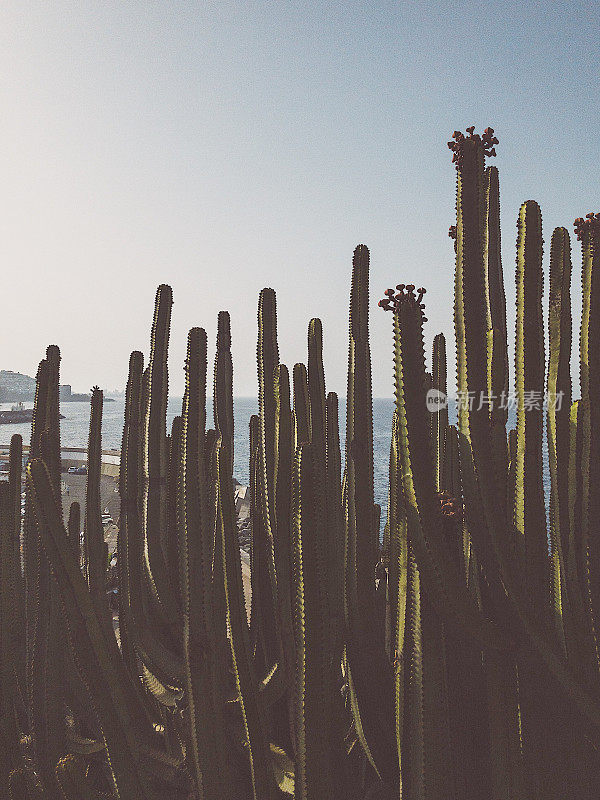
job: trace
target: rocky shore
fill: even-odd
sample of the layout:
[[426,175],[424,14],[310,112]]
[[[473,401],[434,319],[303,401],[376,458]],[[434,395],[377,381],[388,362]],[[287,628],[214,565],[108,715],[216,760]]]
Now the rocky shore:
[[235,487],[235,502],[237,521],[239,545],[241,549],[248,553],[250,552],[251,536],[250,504],[249,491],[248,487],[237,484]]

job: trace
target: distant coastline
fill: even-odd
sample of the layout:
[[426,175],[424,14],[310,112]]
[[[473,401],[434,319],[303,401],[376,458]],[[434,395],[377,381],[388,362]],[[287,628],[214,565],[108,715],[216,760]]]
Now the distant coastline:
[[[32,376],[8,370],[0,370],[0,403],[28,403],[33,402],[35,398],[36,380]],[[70,384],[59,385],[59,399],[61,403],[82,402],[89,403],[91,399],[91,394],[85,393],[74,393]],[[103,402],[115,402],[113,397],[105,397]]]

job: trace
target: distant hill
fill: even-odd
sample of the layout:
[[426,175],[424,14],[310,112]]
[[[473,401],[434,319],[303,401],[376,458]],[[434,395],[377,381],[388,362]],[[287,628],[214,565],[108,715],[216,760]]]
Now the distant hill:
[[36,384],[35,379],[27,375],[7,370],[0,370],[0,402],[26,402],[34,400]]
[[[7,370],[0,370],[0,403],[33,402],[35,398],[36,381],[33,377],[23,374]],[[89,402],[91,398],[90,394],[73,393],[70,385],[61,385],[59,388],[59,397],[61,402]],[[105,398],[105,402],[112,402],[112,398]]]

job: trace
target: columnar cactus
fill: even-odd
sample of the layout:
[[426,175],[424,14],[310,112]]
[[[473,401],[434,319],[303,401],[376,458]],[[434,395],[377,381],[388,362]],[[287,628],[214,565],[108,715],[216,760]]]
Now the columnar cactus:
[[538,206],[533,200],[521,205],[518,222],[517,259],[517,308],[515,362],[515,381],[517,405],[517,442],[515,516],[516,531],[520,538],[519,547],[524,554],[526,580],[540,614],[546,614],[544,606],[548,600],[548,556],[541,463],[542,459],[544,368],[544,348],[541,304],[543,291],[541,214]]
[[[575,222],[583,248],[583,315],[580,341],[581,399],[571,401],[570,244],[565,228],[554,230],[550,255],[548,371],[545,377],[541,214],[536,203],[527,201],[518,214],[515,370],[517,429],[507,435],[508,345],[500,244],[498,172],[484,163],[497,142],[490,128],[480,138],[471,128],[451,141],[457,172],[455,318],[459,425],[449,425],[447,409],[427,410],[427,391],[447,392],[445,337],[435,336],[430,374],[426,369],[423,342],[424,290],[400,283],[379,304],[392,313],[395,396],[390,448],[388,511],[383,547],[379,548],[379,507],[374,501],[368,250],[361,244],[354,252],[350,312],[345,472],[342,477],[337,395],[326,392],[321,322],[309,322],[307,363],[289,371],[279,360],[275,292],[265,288],[259,298],[257,354],[260,414],[250,420],[251,597],[245,597],[246,569],[237,538],[233,483],[233,376],[229,314],[219,313],[213,392],[215,430],[206,430],[207,335],[201,327],[189,331],[184,402],[167,435],[167,358],[172,300],[170,286],[158,287],[148,367],[137,350],[130,357],[119,481],[121,508],[118,537],[118,635],[107,603],[105,546],[100,516],[101,390],[92,390],[83,560],[80,541],[81,507],[73,502],[64,526],[60,499],[59,350],[50,346],[38,370],[23,526],[20,511],[22,444],[18,436],[11,443],[9,481],[0,485],[0,792],[12,798],[125,798],[133,800],[323,800],[340,796],[352,800],[561,800],[567,796],[595,799],[600,785],[600,712],[596,621],[600,606],[597,522],[600,515],[600,413],[593,401],[600,388],[599,214]],[[542,394],[546,380],[550,487],[549,528],[543,494]]]
[[600,615],[600,570],[598,566],[599,551],[595,526],[600,514],[600,468],[598,462],[600,458],[600,412],[597,401],[600,391],[600,279],[600,214],[588,213],[585,219],[579,218],[575,221],[576,234],[582,245],[582,275],[583,301],[580,344],[581,422],[583,429],[582,456],[583,484],[582,488],[583,498],[582,519],[579,545],[581,572],[584,582],[587,578],[592,607],[597,626]]
[[[547,389],[548,416],[547,425],[549,466],[551,482],[550,515],[552,585],[552,600],[556,617],[557,633],[562,644],[566,649],[565,627],[570,625],[568,617],[569,592],[566,585],[569,554],[572,550],[569,514],[569,472],[571,389],[570,361],[571,353],[571,303],[570,294],[571,272],[571,257],[569,236],[566,228],[555,228],[552,237],[550,259],[549,319],[549,351]],[[579,592],[577,584],[572,584],[573,590]]]

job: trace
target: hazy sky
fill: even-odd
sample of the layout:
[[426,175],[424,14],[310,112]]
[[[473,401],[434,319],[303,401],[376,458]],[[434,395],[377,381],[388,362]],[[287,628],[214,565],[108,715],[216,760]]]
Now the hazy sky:
[[[361,241],[371,249],[372,345],[375,395],[391,396],[391,319],[375,306],[384,288],[402,281],[427,286],[427,345],[438,330],[452,338],[453,248],[446,231],[453,221],[455,174],[446,142],[454,129],[494,127],[500,140],[496,164],[500,168],[505,282],[513,320],[515,225],[519,204],[530,197],[541,204],[547,255],[552,228],[600,207],[600,149],[598,127],[600,100],[600,16],[597,2],[324,2],[230,2],[136,2],[129,0],[86,2],[4,0],[0,8],[0,235],[2,327],[0,367],[33,374],[48,342],[61,346],[63,380],[78,389],[124,387],[129,351],[147,349],[156,286],[163,281],[174,287],[171,369],[172,394],[181,393],[187,328],[204,326],[213,342],[219,309],[232,313],[236,394],[256,395],[256,300],[263,285],[277,290],[281,358],[290,365],[306,358],[306,328],[311,316],[323,319],[327,387],[345,394],[349,281],[352,250]],[[580,249],[573,243],[575,308],[579,312]]]

